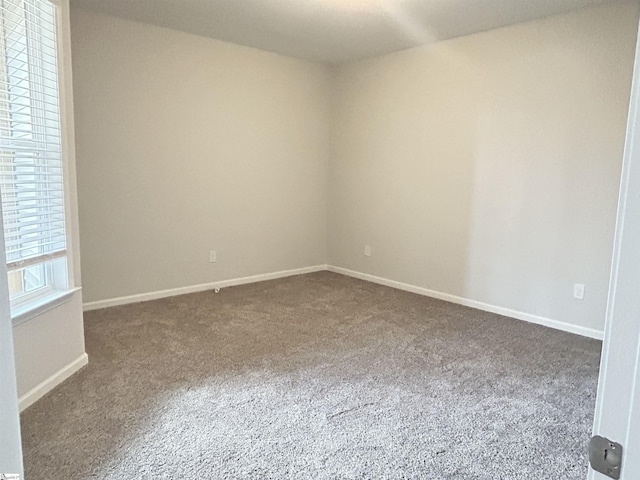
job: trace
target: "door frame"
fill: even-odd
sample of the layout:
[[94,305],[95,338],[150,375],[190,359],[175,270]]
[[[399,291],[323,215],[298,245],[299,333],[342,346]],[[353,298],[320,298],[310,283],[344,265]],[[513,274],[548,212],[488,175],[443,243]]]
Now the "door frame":
[[[593,431],[594,435],[600,435],[622,444],[623,452],[621,479],[630,480],[640,478],[640,395],[640,30],[636,48],[623,162],[610,284]],[[588,480],[605,480],[609,477],[589,469]]]

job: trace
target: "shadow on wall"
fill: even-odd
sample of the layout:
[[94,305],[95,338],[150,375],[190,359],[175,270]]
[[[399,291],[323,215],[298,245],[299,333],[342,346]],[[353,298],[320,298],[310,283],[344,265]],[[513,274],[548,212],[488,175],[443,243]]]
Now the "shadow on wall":
[[[334,128],[334,160],[330,173],[330,263],[340,266],[416,285],[438,285],[442,292],[459,292],[465,289],[465,274],[468,262],[466,249],[470,237],[475,145],[465,139],[475,137],[479,112],[473,69],[464,55],[443,48],[431,55],[428,62],[414,62],[409,57],[416,54],[416,49],[342,68],[338,75],[337,113]],[[370,260],[361,256],[364,244],[374,245],[374,251]]]
[[[329,264],[480,302],[599,331],[604,322],[617,199],[638,15],[637,6],[622,5],[584,10],[435,44],[343,66],[338,70],[333,155],[330,172]],[[587,285],[583,302],[572,297],[574,283]],[[372,245],[375,253],[369,258],[362,254],[364,245]]]
[[[496,45],[501,54],[501,68],[478,76],[483,103],[477,129],[472,209],[472,231],[468,251],[469,261],[465,296],[571,323],[589,322],[586,326],[600,331],[604,321],[622,155],[631,70],[614,66],[606,41],[587,46],[585,32],[574,25],[565,34],[528,36],[523,39],[537,43],[526,54]],[[584,302],[572,297],[574,283],[588,284]]]

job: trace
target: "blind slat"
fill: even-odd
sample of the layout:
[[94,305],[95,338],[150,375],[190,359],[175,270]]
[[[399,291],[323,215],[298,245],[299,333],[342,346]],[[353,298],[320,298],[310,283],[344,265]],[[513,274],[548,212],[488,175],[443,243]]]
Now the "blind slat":
[[43,147],[34,145],[34,146],[16,144],[10,145],[3,144],[4,139],[0,139],[0,156],[4,156],[6,151],[13,151],[13,150],[26,152],[30,152],[34,154],[47,152],[48,151],[52,151],[59,150],[59,143],[48,143]]
[[12,271],[24,268],[41,263],[63,257],[66,255],[66,250],[60,250],[55,252],[44,255],[40,255],[35,257],[25,257],[24,259],[17,261],[7,263],[7,270]]
[[[12,236],[11,229],[8,229],[8,242],[10,243],[18,249],[30,248],[36,243],[41,244],[42,242],[59,241],[58,237],[64,237],[64,219],[53,222],[46,223],[36,228],[20,227],[20,236]],[[17,242],[22,242],[21,244],[17,244]]]
[[17,251],[26,250],[30,250],[35,247],[39,248],[44,245],[51,244],[64,243],[65,234],[62,230],[64,227],[58,224],[56,233],[52,233],[50,232],[56,228],[50,228],[47,230],[35,230],[27,235],[23,234],[21,238],[15,239],[8,238],[8,242]]
[[[36,101],[41,103],[47,105],[58,107],[57,98],[53,95],[41,94],[49,100],[54,100],[49,102],[42,100],[34,100],[34,98],[28,95],[23,95],[13,94],[6,88],[6,95],[11,98],[15,105],[22,107],[23,106],[28,106],[34,110],[36,106],[32,104],[28,104],[24,105],[17,103],[19,99],[31,102]],[[31,81],[32,86],[38,86],[42,88],[50,88],[39,84],[37,83],[39,82]]]

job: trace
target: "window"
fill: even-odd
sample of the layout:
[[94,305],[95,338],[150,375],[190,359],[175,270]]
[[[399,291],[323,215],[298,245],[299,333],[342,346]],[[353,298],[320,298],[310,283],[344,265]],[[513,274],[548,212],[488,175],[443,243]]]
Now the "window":
[[67,288],[66,241],[61,127],[58,80],[56,6],[46,0],[0,0],[0,181],[7,265],[12,313],[40,304],[53,294]]

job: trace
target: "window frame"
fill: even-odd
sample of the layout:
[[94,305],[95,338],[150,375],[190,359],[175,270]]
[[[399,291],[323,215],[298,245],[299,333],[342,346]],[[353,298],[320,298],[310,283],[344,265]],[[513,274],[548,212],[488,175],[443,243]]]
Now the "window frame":
[[61,157],[66,247],[65,255],[53,260],[45,261],[47,278],[50,283],[35,295],[28,294],[11,306],[11,318],[14,326],[34,318],[71,300],[74,293],[81,290],[79,286],[79,271],[76,264],[77,252],[77,224],[74,220],[77,216],[77,207],[75,200],[75,166],[71,161],[75,156],[73,136],[73,114],[71,68],[71,53],[69,19],[69,6],[67,0],[42,0],[49,2],[54,8],[56,44],[58,95],[60,126]]
[[[31,266],[16,270],[8,271],[9,275],[15,272],[20,272],[20,271],[35,267],[41,267],[44,271],[45,282],[44,285],[32,291],[26,291],[18,296],[14,297],[11,301],[12,309],[16,309],[36,301],[38,298],[43,297],[51,293],[55,288],[55,279],[53,270],[49,262],[43,262]],[[21,281],[24,285],[24,279],[20,278]]]

